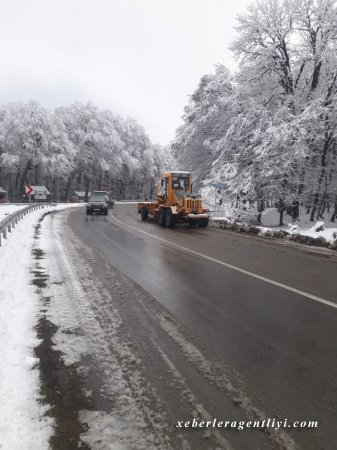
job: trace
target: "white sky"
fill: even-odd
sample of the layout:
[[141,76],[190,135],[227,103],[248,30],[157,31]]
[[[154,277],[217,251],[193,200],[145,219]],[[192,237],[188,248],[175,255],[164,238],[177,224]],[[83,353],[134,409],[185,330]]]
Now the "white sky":
[[235,35],[234,27],[236,14],[244,11],[251,0],[122,0],[0,0],[0,102],[37,100],[47,107],[66,105],[76,100],[91,101],[99,106],[108,108],[124,117],[131,116],[144,126],[152,141],[166,144],[174,138],[175,129],[181,122],[183,109],[204,73],[213,73],[215,63],[221,63],[232,69],[236,66],[228,48]]

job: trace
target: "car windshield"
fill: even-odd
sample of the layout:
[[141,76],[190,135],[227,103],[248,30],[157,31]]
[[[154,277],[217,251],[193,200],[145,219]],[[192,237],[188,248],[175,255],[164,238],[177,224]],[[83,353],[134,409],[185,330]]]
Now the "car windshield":
[[106,200],[105,196],[92,196],[90,200],[92,202],[106,202]]

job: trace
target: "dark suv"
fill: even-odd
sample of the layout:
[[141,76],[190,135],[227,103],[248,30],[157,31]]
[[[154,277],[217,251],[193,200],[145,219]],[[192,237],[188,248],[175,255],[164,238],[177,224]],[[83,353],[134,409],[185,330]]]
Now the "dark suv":
[[100,214],[108,215],[108,206],[107,197],[104,195],[99,194],[101,195],[92,195],[87,205],[86,209],[86,213],[87,215],[91,215],[95,213]]

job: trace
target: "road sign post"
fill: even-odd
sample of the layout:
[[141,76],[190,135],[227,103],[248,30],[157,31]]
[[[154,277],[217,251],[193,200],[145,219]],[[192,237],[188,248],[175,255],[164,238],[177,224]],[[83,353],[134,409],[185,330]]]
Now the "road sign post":
[[29,185],[25,187],[26,191],[27,196],[28,194],[29,204],[31,204],[31,194],[33,193],[33,189],[31,185]]

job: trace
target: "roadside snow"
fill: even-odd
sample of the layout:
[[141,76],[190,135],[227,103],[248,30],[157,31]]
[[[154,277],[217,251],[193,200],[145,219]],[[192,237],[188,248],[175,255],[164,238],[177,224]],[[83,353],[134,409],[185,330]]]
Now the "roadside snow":
[[[72,251],[73,242],[66,248],[62,239],[64,223],[63,218],[56,215],[42,223],[39,244],[40,248],[45,252],[46,257],[43,263],[43,267],[50,276],[49,286],[44,291],[46,295],[53,299],[46,312],[46,316],[50,322],[57,326],[57,331],[53,338],[54,348],[62,353],[62,358],[67,366],[78,363],[78,373],[83,375],[89,368],[82,367],[80,363],[83,357],[90,358],[94,357],[96,365],[101,364],[108,379],[102,387],[106,398],[112,395],[117,405],[122,397],[122,403],[119,407],[119,415],[126,407],[128,419],[124,418],[123,423],[117,420],[117,413],[106,414],[102,411],[95,411],[81,410],[80,415],[80,420],[88,424],[88,429],[82,436],[82,440],[93,449],[100,450],[125,450],[129,448],[122,442],[131,438],[134,443],[143,443],[140,447],[132,446],[132,448],[147,448],[146,439],[137,433],[137,428],[145,428],[144,418],[142,414],[138,414],[138,410],[132,399],[128,400],[131,395],[124,379],[122,370],[116,358],[111,354],[108,341],[102,333],[101,327],[96,317],[104,311],[93,311],[92,302],[96,296],[103,297],[108,294],[103,287],[99,287],[91,283],[92,276],[91,271],[84,261],[80,264],[87,278],[87,285],[83,286],[74,265],[75,259],[68,254]],[[116,309],[113,314],[109,315],[109,338],[116,338],[116,349],[122,346],[117,341],[117,334],[122,321]],[[111,310],[112,301],[110,297],[108,301]],[[126,351],[130,352],[129,346]],[[111,378],[107,376],[110,372]]]
[[11,239],[5,240],[6,244],[0,251],[0,268],[1,272],[0,293],[0,380],[0,448],[6,450],[47,449],[52,425],[50,419],[44,417],[45,409],[38,403],[39,395],[39,374],[36,366],[38,362],[34,356],[33,348],[38,344],[34,328],[39,307],[39,299],[31,282],[32,277],[30,271],[32,256],[31,252],[33,243],[34,225],[46,210],[38,210],[28,215],[17,226]]
[[311,232],[312,231],[316,232],[323,231],[325,227],[325,223],[321,221],[319,221],[311,228]]
[[[53,349],[61,352],[64,363],[68,367],[75,363],[80,380],[88,380],[92,377],[96,391],[90,395],[90,384],[81,386],[89,388],[87,396],[95,395],[98,410],[80,409],[79,418],[83,425],[83,432],[80,437],[83,443],[96,450],[158,449],[163,450],[172,447],[166,442],[167,436],[168,419],[159,395],[148,380],[143,378],[142,364],[127,334],[125,335],[122,319],[118,309],[115,305],[116,299],[120,294],[118,277],[112,272],[107,276],[115,278],[115,291],[112,295],[97,277],[91,264],[94,260],[91,250],[78,241],[64,222],[64,215],[53,215],[41,223],[41,234],[38,241],[39,247],[45,254],[42,267],[49,276],[49,282],[43,293],[51,300],[44,313],[48,321],[56,327],[56,332],[53,337]],[[63,238],[66,232],[67,240]],[[153,424],[150,429],[148,423]]]
[[297,233],[315,238],[320,237],[322,237],[328,241],[332,243],[333,242],[337,239],[337,227],[335,228],[327,228],[323,230],[319,231],[315,231],[313,228],[315,227],[309,228],[302,228],[298,227]]
[[[285,214],[284,215],[284,226],[279,226],[279,214],[276,208],[269,208],[262,215],[262,220],[261,218],[262,226],[257,226],[261,231],[261,235],[267,231],[285,230],[291,234],[299,234],[316,238],[322,237],[332,244],[337,238],[337,227],[335,223],[330,222],[327,215],[324,220],[325,221],[311,222],[309,216],[305,214],[300,214],[299,220],[295,222],[291,222],[291,217]],[[212,220],[216,222],[224,220],[230,221],[229,216],[222,211],[214,211]]]
[[4,219],[9,215],[15,213],[15,212],[28,206],[28,204],[20,204],[16,205],[12,204],[0,204],[0,222]]
[[[44,450],[50,447],[48,442],[52,432],[52,420],[44,415],[48,408],[39,403],[39,382],[38,359],[34,357],[34,348],[39,344],[35,328],[39,311],[39,296],[32,282],[33,276],[31,272],[33,265],[32,249],[34,238],[34,226],[46,211],[53,209],[62,209],[69,205],[60,205],[32,212],[19,222],[11,234],[11,239],[3,239],[0,251],[0,394],[0,450],[26,450],[30,448],[36,450]],[[20,208],[16,205],[1,205],[1,212],[7,212],[11,213]]]

